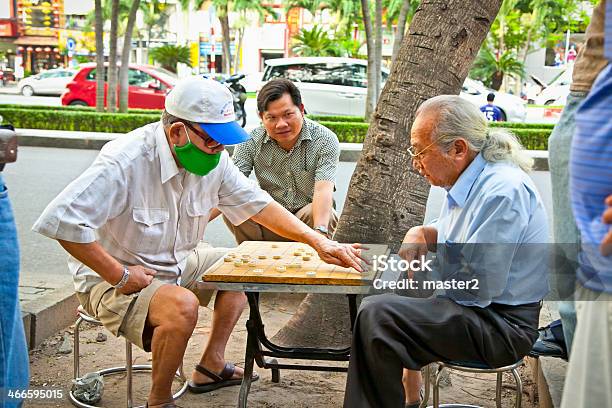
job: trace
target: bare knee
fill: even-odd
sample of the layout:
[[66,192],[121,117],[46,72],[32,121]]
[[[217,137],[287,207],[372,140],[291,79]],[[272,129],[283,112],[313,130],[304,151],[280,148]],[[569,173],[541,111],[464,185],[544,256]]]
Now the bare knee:
[[215,309],[219,307],[229,307],[235,310],[243,310],[247,302],[247,298],[244,292],[226,291],[219,291],[216,296],[215,305]]
[[153,297],[149,311],[149,315],[151,322],[154,327],[162,326],[170,330],[191,335],[197,322],[199,303],[197,297],[190,291],[182,287],[166,285],[160,288]]

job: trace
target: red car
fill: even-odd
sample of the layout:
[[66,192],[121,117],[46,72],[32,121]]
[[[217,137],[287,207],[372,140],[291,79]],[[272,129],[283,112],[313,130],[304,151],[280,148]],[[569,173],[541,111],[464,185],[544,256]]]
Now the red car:
[[[148,65],[138,65],[130,64],[128,76],[129,85],[128,96],[128,108],[151,109],[163,109],[166,93],[176,84],[177,76],[173,73],[164,69]],[[96,63],[82,64],[80,69],[71,82],[66,85],[66,89],[61,96],[62,105],[95,106],[96,92]],[[105,106],[108,86],[105,82]],[[105,67],[109,67],[106,62]]]

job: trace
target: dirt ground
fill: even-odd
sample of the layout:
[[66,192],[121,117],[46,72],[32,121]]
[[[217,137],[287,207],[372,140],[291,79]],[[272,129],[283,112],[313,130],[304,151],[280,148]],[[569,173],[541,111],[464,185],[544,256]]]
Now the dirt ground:
[[[346,374],[309,371],[281,370],[281,380],[279,384],[272,383],[270,371],[255,367],[262,378],[253,384],[249,396],[249,406],[271,408],[299,407],[328,408],[342,406]],[[64,334],[72,339],[73,328],[71,327],[49,339],[37,349],[31,352],[31,389],[62,389],[65,397],[70,387],[73,370],[73,355],[58,353]],[[83,325],[81,335],[81,374],[106,367],[124,365],[124,339],[114,337],[103,328]],[[441,389],[441,403],[459,402],[494,408],[495,376],[453,372],[450,376],[451,384]],[[261,310],[269,338],[289,319],[299,303],[301,296],[297,295],[268,296],[262,295]],[[239,386],[198,395],[187,392],[176,402],[182,407],[237,407]],[[184,361],[185,373],[189,376],[194,364],[198,361],[210,329],[211,309],[200,309],[199,321],[188,347]],[[106,378],[103,399],[96,405],[107,407],[125,407],[125,375],[114,375]],[[245,323],[249,312],[245,310],[229,342],[226,358],[242,367],[246,341]],[[144,404],[150,384],[149,375],[144,373],[134,375],[134,404]],[[534,384],[527,369],[523,367],[521,372],[524,388],[522,408],[536,407]],[[27,400],[23,407],[68,407],[73,405],[65,398],[57,400]],[[514,403],[514,383],[511,376],[504,376],[503,407],[512,407]],[[133,355],[135,364],[150,364],[150,355],[134,347]],[[107,335],[107,340],[101,342],[95,341],[100,332]],[[177,388],[181,385],[176,381]]]

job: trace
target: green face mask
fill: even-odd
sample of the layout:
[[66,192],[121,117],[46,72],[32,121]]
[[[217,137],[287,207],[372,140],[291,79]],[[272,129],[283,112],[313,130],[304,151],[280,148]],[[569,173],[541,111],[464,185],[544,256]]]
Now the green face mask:
[[192,143],[185,127],[186,134],[187,132],[188,143],[183,146],[178,146],[174,145],[174,149],[178,160],[180,163],[186,170],[199,176],[205,176],[217,166],[220,160],[221,153],[209,154],[202,151]]

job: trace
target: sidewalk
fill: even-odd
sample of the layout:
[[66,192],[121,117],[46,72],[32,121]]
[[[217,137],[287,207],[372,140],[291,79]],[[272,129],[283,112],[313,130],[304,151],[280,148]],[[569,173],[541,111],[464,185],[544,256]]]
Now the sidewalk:
[[[270,371],[255,367],[261,378],[252,385],[249,395],[249,407],[281,408],[292,407],[324,408],[341,407],[343,399],[346,377],[345,373],[285,370],[280,371],[280,383],[272,383]],[[73,328],[68,328],[44,343],[43,347],[31,353],[31,388],[45,388],[62,389],[65,396],[68,391],[72,373],[72,354],[63,354],[58,352],[66,334],[71,346]],[[103,328],[93,327],[81,331],[81,375],[91,371],[124,364],[124,341],[120,338],[115,338]],[[450,376],[451,384],[442,387],[440,398],[443,403],[456,403],[473,404],[491,408],[495,406],[495,376],[454,372]],[[294,294],[278,295],[262,294],[261,310],[269,338],[287,322],[296,309],[302,296]],[[177,402],[180,406],[188,408],[205,406],[226,407],[235,407],[238,400],[239,385],[199,395],[187,392]],[[210,308],[201,308],[197,325],[184,357],[184,373],[189,377],[195,364],[199,359],[210,332],[211,312]],[[227,360],[243,366],[246,338],[245,322],[248,317],[248,308],[242,315],[229,341],[226,356]],[[114,407],[125,406],[125,375],[106,377],[103,399],[97,406]],[[150,374],[135,374],[134,385],[134,404],[144,404],[150,385]],[[537,406],[533,400],[535,385],[526,366],[521,371],[524,389],[522,408],[533,408]],[[514,404],[513,380],[504,376],[504,387],[502,393],[502,407],[509,408]],[[39,400],[27,402],[24,407],[34,407],[69,406],[66,400],[45,401]],[[150,364],[151,355],[134,348],[133,359],[135,364]],[[175,382],[175,391],[179,384]]]

